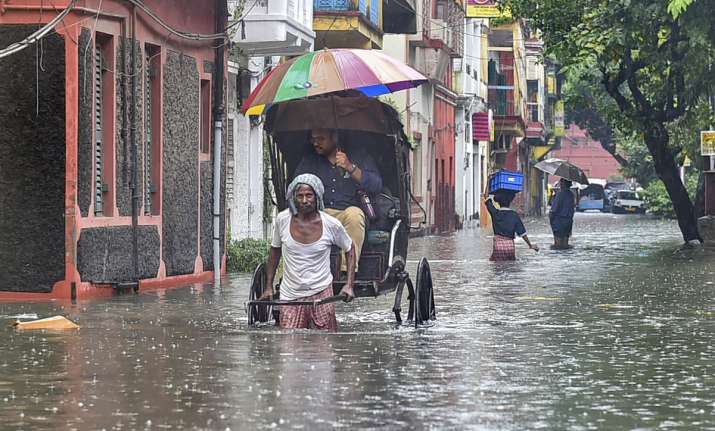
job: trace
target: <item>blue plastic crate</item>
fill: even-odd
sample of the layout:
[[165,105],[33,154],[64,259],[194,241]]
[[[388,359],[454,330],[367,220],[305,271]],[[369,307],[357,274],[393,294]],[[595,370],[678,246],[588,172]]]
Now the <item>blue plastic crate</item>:
[[507,190],[519,192],[523,191],[523,185],[524,177],[522,173],[502,170],[496,172],[490,181],[490,192],[493,193],[499,190]]

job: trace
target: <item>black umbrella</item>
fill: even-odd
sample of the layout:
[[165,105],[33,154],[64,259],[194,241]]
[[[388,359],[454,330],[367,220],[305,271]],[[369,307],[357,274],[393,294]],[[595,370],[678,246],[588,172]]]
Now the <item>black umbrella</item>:
[[583,170],[567,161],[554,158],[550,158],[537,163],[534,167],[549,174],[563,178],[567,180],[579,183],[587,186],[589,183],[588,179]]

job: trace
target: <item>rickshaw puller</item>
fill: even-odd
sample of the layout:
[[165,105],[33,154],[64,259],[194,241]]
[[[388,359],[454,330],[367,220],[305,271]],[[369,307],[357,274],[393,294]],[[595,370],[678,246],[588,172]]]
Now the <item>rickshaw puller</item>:
[[[323,299],[333,295],[332,283],[333,279],[330,266],[331,246],[336,245],[346,253],[348,274],[346,283],[340,293],[346,295],[346,301],[353,300],[354,269],[356,260],[355,255],[355,247],[346,230],[338,220],[323,211],[323,185],[319,178],[311,174],[304,174],[296,177],[289,186],[286,194],[289,208],[279,213],[274,222],[274,229],[266,276],[266,287],[260,299],[271,299],[274,293],[273,286],[276,270],[282,256],[284,260],[284,273],[280,288],[281,300],[293,300],[310,301]],[[282,328],[298,328],[338,330],[334,303],[315,305],[297,305],[281,306],[279,323]]]
[[[357,191],[361,190],[371,194],[382,192],[383,182],[375,162],[370,155],[363,151],[355,149],[349,156],[343,149],[338,147],[338,135],[336,130],[314,129],[311,133],[311,140],[315,153],[306,155],[296,168],[295,175],[310,173],[319,177],[325,188],[324,200],[326,213],[338,219],[346,229],[355,246],[356,262],[359,262],[361,250],[365,237],[366,216],[361,208]],[[346,259],[343,259],[341,270],[346,271]]]

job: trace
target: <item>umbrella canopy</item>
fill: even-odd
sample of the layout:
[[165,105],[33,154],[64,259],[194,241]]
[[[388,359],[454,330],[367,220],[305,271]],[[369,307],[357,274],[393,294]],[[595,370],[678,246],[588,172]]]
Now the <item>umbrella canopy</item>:
[[534,167],[549,174],[563,178],[567,180],[583,184],[589,184],[588,178],[580,168],[570,163],[570,162],[554,158],[550,158],[537,163]]
[[280,65],[274,69],[262,80],[243,105],[241,109],[249,115],[260,115],[268,105],[328,93],[353,89],[358,90],[368,96],[377,96],[415,87],[427,82],[427,78],[412,68],[376,50],[344,49],[325,49],[320,51],[307,53]]

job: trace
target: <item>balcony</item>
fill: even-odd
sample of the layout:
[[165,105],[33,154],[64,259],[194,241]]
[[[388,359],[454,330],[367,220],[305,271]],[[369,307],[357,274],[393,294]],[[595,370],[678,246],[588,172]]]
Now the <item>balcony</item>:
[[[287,56],[298,55],[309,51],[315,39],[315,34],[312,29],[313,19],[313,6],[310,0],[264,0],[256,3],[245,18],[243,25],[236,26],[236,30],[232,35],[232,41],[238,45],[244,53],[250,56]],[[233,14],[239,1],[229,1],[229,10]]]
[[330,48],[347,48],[380,49],[382,45],[382,0],[314,0],[314,12],[313,27],[316,33],[315,49]]
[[415,0],[384,0],[383,5],[383,29],[384,33],[395,34],[415,34],[417,31],[417,22],[416,15]]
[[526,129],[525,120],[525,106],[521,103],[516,102],[514,87],[509,85],[488,85],[488,104],[494,115],[495,123],[498,133],[520,136],[525,136]]
[[[464,50],[462,28],[465,17],[464,11],[460,3],[450,0],[421,0],[423,14],[421,22],[421,27],[422,39],[411,39],[411,45],[440,50],[444,50],[453,58],[462,58]],[[435,12],[432,14],[423,12],[433,10],[433,2]]]

